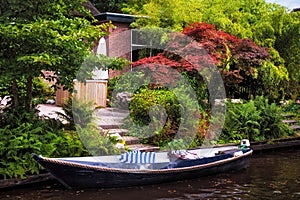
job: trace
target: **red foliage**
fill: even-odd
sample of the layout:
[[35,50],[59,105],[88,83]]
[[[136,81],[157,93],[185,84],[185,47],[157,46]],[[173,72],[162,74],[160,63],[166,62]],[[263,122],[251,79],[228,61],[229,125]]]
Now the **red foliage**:
[[[164,71],[163,67],[170,67],[179,71],[189,71],[198,70],[216,65],[219,67],[220,71],[228,84],[235,83],[239,83],[251,76],[254,71],[253,68],[260,65],[262,61],[268,58],[268,54],[267,49],[259,47],[255,43],[248,39],[240,39],[223,31],[219,30],[213,25],[205,23],[194,23],[183,29],[182,33],[175,33],[170,36],[171,39],[167,46],[166,50],[164,52],[152,57],[142,59],[131,64],[134,68],[140,65],[152,64],[151,70]],[[160,79],[168,79],[168,73],[164,78],[162,72]],[[227,68],[229,63],[230,68],[225,69],[225,65]]]
[[175,68],[178,67],[182,66],[181,65],[180,63],[174,60],[172,60],[166,57],[161,53],[155,56],[149,57],[148,57],[141,59],[133,63],[132,62],[132,67],[136,67],[140,65],[151,64],[155,64],[164,65]]
[[269,56],[268,52],[266,48],[262,48],[258,46],[252,41],[248,39],[241,39],[243,40],[239,40],[232,52],[234,56],[235,60],[237,60],[237,64],[238,63],[245,66],[257,66],[261,64],[263,60],[267,59]]
[[238,38],[234,36],[224,32],[220,30],[217,30],[215,26],[210,24],[204,23],[195,23],[183,29],[183,34],[184,34],[192,38],[198,42],[213,56],[218,60],[222,62],[225,59],[227,59],[226,49],[226,45],[229,48],[233,48],[235,45],[239,40]]

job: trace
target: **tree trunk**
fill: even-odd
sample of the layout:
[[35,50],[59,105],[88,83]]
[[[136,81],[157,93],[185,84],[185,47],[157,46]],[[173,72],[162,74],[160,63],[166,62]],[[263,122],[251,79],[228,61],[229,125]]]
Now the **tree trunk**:
[[32,87],[33,77],[31,76],[30,75],[27,79],[26,88],[26,92],[25,107],[27,108],[32,109]]
[[14,107],[18,107],[19,105],[18,93],[18,89],[16,79],[13,79],[12,89],[13,97],[13,105]]

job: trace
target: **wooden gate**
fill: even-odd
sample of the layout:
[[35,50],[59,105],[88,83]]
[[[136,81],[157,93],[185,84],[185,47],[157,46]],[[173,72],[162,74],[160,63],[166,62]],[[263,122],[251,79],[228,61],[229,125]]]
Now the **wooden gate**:
[[[83,101],[93,101],[94,103],[95,108],[98,107],[106,107],[107,101],[107,80],[86,80],[86,82],[80,82],[76,80],[74,82],[74,93],[71,95],[75,95],[75,97]],[[63,105],[70,96],[69,92],[67,90],[63,90],[61,86],[60,89],[57,90],[56,95],[56,104],[60,106]]]
[[86,80],[85,84],[84,82],[82,82],[74,81],[75,86],[74,87],[74,94],[76,97],[77,98],[84,101],[93,101],[95,107],[106,107],[107,101],[107,80]]

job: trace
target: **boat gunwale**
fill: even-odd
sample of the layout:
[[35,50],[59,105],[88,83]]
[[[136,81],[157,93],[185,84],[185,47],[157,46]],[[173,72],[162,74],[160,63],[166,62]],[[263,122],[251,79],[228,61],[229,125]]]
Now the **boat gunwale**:
[[47,163],[51,163],[60,164],[72,167],[76,167],[94,170],[97,171],[115,172],[122,173],[134,173],[139,174],[143,173],[148,174],[162,173],[181,172],[193,170],[209,168],[210,167],[220,165],[224,163],[227,163],[232,161],[237,160],[243,157],[246,157],[252,154],[253,150],[251,148],[250,150],[244,153],[242,154],[244,155],[235,156],[228,158],[204,164],[197,165],[191,166],[174,168],[160,169],[133,169],[115,168],[99,166],[95,166],[67,161],[61,160],[54,158],[49,158],[36,155],[37,159],[38,162],[42,161]]

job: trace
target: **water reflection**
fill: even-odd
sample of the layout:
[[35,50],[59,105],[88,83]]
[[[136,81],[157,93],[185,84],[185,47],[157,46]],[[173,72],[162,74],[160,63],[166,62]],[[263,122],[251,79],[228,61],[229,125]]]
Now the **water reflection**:
[[33,199],[54,200],[85,200],[89,199],[110,200],[128,199],[155,200],[194,200],[203,199],[207,200],[216,199],[237,199],[250,200],[254,199],[279,200],[284,199],[288,200],[293,199],[300,199],[300,150],[290,150],[273,153],[255,155],[250,159],[248,168],[242,171],[223,174],[192,180],[187,180],[179,182],[149,186],[114,189],[82,190],[65,190],[63,186],[56,182],[50,184],[37,186],[33,188],[29,188],[0,192],[0,199],[20,199],[29,200]]

